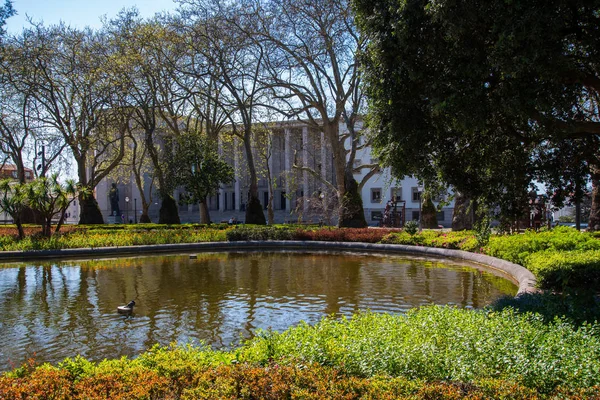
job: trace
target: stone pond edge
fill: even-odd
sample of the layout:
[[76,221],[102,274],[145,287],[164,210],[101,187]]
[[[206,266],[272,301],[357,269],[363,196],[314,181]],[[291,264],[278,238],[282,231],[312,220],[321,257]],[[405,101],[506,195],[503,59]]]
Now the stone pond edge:
[[349,242],[295,241],[237,241],[235,242],[210,242],[112,247],[29,251],[8,251],[0,252],[0,262],[37,260],[42,259],[55,259],[84,257],[89,258],[127,255],[131,256],[154,253],[201,252],[236,250],[311,250],[316,251],[323,250],[332,251],[373,252],[389,254],[406,254],[447,258],[470,261],[501,272],[507,275],[518,284],[517,296],[536,291],[536,279],[530,271],[520,265],[486,255],[457,250],[419,246]]

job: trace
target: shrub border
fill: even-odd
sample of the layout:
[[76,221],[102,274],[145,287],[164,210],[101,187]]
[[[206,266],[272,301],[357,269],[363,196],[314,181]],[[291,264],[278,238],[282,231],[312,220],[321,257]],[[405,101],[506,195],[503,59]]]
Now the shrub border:
[[419,246],[349,242],[295,241],[241,241],[237,242],[209,242],[113,247],[67,249],[31,251],[10,251],[0,252],[0,262],[17,261],[25,261],[41,259],[56,259],[86,257],[100,257],[120,255],[131,256],[154,253],[180,253],[242,250],[311,250],[315,251],[324,250],[383,253],[390,254],[408,254],[464,260],[477,263],[491,269],[501,271],[518,284],[517,296],[536,291],[536,279],[530,271],[520,265],[486,255],[457,250]]

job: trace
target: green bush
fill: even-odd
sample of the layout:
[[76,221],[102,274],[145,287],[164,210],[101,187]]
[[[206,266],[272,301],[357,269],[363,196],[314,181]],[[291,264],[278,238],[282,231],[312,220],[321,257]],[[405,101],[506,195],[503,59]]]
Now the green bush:
[[559,251],[551,250],[534,253],[525,258],[524,266],[534,274],[538,280],[538,285],[543,288],[553,289],[578,288],[596,288],[600,287],[600,250]]
[[600,322],[600,300],[593,290],[568,290],[562,293],[558,293],[551,291],[543,291],[532,293],[527,293],[521,294],[515,297],[509,296],[502,297],[495,301],[490,307],[492,310],[500,311],[506,308],[511,308],[520,313],[536,313],[543,317],[544,323],[551,323],[558,317],[567,321],[577,327],[590,323]]
[[252,341],[239,351],[239,359],[266,364],[274,359],[282,363],[316,363],[337,368],[350,375],[366,377],[380,375],[399,376],[410,379],[438,380],[467,382],[489,378],[513,381],[543,392],[550,392],[557,387],[572,388],[590,387],[600,384],[600,340],[598,324],[581,326],[578,330],[560,318],[547,325],[541,316],[530,314],[520,315],[512,310],[504,310],[500,312],[476,311],[445,307],[433,306],[411,310],[404,316],[369,314],[359,314],[350,319],[325,319],[315,326],[303,324],[281,333],[266,332]]
[[560,226],[548,231],[539,232],[531,231],[527,231],[523,234],[492,237],[485,249],[486,254],[513,262],[519,264],[524,265],[528,256],[537,252],[549,250],[562,251],[587,250],[600,250],[600,241],[589,233],[584,232],[580,232],[573,228]]
[[404,231],[409,234],[412,235],[416,234],[418,230],[419,226],[417,222],[412,220],[411,221],[407,221],[404,226]]

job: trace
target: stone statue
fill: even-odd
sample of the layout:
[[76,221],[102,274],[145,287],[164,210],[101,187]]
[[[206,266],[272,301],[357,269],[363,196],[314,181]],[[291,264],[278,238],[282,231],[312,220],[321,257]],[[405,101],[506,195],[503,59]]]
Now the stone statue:
[[109,192],[109,196],[111,208],[111,215],[116,216],[120,215],[119,204],[119,192],[116,183],[112,183],[112,184],[111,188]]

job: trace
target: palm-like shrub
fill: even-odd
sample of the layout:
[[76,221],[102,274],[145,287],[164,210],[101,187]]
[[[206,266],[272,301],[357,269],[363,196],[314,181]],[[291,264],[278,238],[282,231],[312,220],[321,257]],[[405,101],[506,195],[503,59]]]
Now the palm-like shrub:
[[24,209],[27,205],[27,197],[25,193],[25,185],[12,179],[5,179],[0,182],[0,210],[11,216],[18,229],[19,240],[24,237],[24,231],[22,225],[21,216]]
[[42,220],[42,235],[48,237],[52,235],[51,228],[52,220],[58,216],[58,221],[55,232],[59,231],[64,221],[65,211],[76,198],[77,194],[80,189],[73,179],[68,180],[62,185],[58,180],[58,174],[54,174],[50,177],[41,177],[25,185],[25,193],[30,207],[38,212]]

